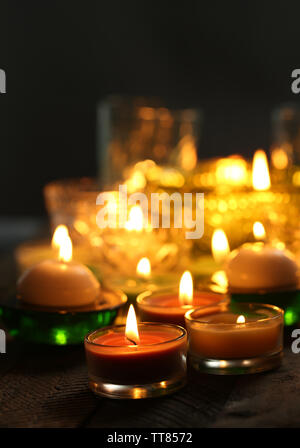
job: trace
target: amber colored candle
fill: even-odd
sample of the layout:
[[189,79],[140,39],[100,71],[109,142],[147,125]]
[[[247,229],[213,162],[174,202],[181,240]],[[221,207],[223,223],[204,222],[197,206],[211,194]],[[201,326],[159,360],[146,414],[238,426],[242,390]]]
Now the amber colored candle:
[[[270,305],[248,304],[243,304],[239,310],[227,305],[223,306],[211,307],[204,308],[200,310],[192,310],[186,314],[186,324],[188,332],[189,342],[189,353],[203,358],[218,359],[241,359],[257,357],[274,353],[282,350],[283,315],[283,311],[276,307]],[[237,304],[233,305],[237,308]]]
[[162,322],[175,324],[185,326],[185,320],[184,316],[186,312],[194,308],[206,306],[229,300],[226,295],[209,291],[194,291],[192,302],[189,304],[182,304],[179,298],[178,290],[152,293],[148,291],[138,295],[137,302],[140,320],[146,322]]
[[113,384],[130,385],[149,384],[168,380],[185,375],[186,367],[186,353],[187,337],[184,329],[173,325],[147,324],[138,324],[139,340],[138,344],[134,344],[125,336],[125,326],[122,325],[96,331],[88,335],[85,339],[85,348],[90,381],[98,382],[100,381]]

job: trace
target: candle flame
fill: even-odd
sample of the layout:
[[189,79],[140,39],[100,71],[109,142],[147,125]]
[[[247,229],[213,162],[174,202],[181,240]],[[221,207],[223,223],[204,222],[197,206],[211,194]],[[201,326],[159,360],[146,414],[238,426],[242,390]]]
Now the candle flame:
[[265,238],[266,236],[265,228],[261,222],[258,221],[253,224],[253,233],[256,240],[260,240]]
[[72,260],[72,242],[70,237],[69,236],[65,236],[64,240],[62,241],[59,249],[59,261],[68,262]]
[[270,188],[271,184],[270,178],[267,158],[265,152],[262,150],[257,150],[254,155],[253,161],[252,174],[252,181],[254,189],[260,191],[267,190]]
[[237,324],[244,324],[245,322],[245,317],[242,315],[238,316],[238,317],[236,321]]
[[55,230],[53,234],[52,241],[52,245],[53,249],[59,249],[62,243],[65,239],[65,238],[69,236],[68,229],[65,225],[58,225]]
[[140,343],[138,328],[136,316],[134,308],[132,304],[131,304],[127,315],[126,324],[125,334],[127,339],[131,342],[132,342],[136,345]]
[[189,271],[185,271],[182,276],[180,281],[179,290],[179,300],[182,305],[188,305],[192,304],[193,300],[193,281],[191,273]]
[[137,275],[141,277],[148,278],[151,274],[151,264],[149,259],[145,257],[141,258],[143,259],[140,259],[137,265],[136,271]]
[[129,218],[127,222],[125,224],[125,228],[129,231],[135,230],[136,231],[140,231],[143,229],[144,225],[144,217],[143,212],[140,206],[139,205],[135,205],[130,209],[129,214]]
[[213,234],[211,244],[212,251],[213,257],[216,262],[220,264],[223,263],[230,252],[230,249],[227,237],[225,233],[222,229],[216,229]]

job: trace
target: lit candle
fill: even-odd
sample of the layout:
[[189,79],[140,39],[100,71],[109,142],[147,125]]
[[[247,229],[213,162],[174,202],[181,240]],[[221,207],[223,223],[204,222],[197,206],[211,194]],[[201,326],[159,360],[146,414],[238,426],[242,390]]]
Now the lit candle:
[[173,273],[153,274],[150,260],[146,257],[142,257],[138,262],[136,268],[136,275],[126,276],[119,275],[114,277],[108,277],[108,284],[122,290],[128,296],[129,300],[133,302],[140,293],[149,290],[153,291],[159,289],[169,288],[174,286],[178,281],[178,277],[177,273]]
[[175,391],[185,383],[186,369],[186,333],[184,329],[178,326],[153,323],[138,324],[132,304],[128,313],[126,326],[121,325],[95,331],[87,335],[85,339],[85,348],[89,373],[89,384],[94,393],[114,398],[144,398],[169,393]]
[[[67,227],[64,225],[58,225],[54,231],[51,243],[47,240],[27,241],[16,247],[14,254],[18,270],[20,274],[32,266],[44,260],[57,259],[60,244],[64,237],[69,235]],[[73,247],[73,258],[78,261],[84,264],[92,264],[93,257],[91,253],[91,249],[89,246],[80,244]]]
[[70,237],[66,234],[60,236],[59,260],[45,260],[36,264],[23,273],[18,282],[17,287],[18,296],[22,302],[41,307],[49,307],[64,308],[84,306],[95,301],[99,295],[100,289],[100,285],[97,279],[87,267],[79,263],[72,261],[72,243]]
[[250,304],[237,304],[224,304],[188,311],[185,317],[189,340],[189,352],[192,365],[197,368],[214,373],[251,373],[277,366],[281,361],[283,342],[283,310],[272,305]]
[[184,314],[190,309],[196,307],[205,306],[222,301],[227,300],[226,295],[219,293],[204,290],[194,292],[193,287],[193,280],[190,272],[186,271],[182,276],[180,281],[179,292],[175,290],[170,290],[154,292],[147,291],[141,294],[137,298],[137,302],[140,315],[142,321],[163,322],[181,325],[185,325]]
[[193,261],[192,270],[193,275],[198,278],[206,278],[212,275],[222,267],[227,257],[230,252],[230,249],[227,237],[223,229],[215,229],[212,236],[211,241],[211,255],[203,255]]

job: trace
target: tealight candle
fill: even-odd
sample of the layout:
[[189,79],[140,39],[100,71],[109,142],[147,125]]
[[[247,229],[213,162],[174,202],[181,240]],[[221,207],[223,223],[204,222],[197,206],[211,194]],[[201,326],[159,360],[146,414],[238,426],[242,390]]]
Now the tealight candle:
[[156,292],[147,291],[141,294],[137,298],[137,303],[141,320],[146,321],[171,323],[184,326],[185,324],[184,316],[187,311],[196,307],[205,306],[222,301],[227,300],[227,296],[223,294],[205,290],[194,292],[192,276],[188,270],[181,277],[179,288],[179,292],[176,290],[168,290]]
[[289,252],[260,242],[254,243],[247,243],[232,252],[229,257],[225,269],[230,290],[234,292],[245,292],[272,291],[295,288],[297,288],[299,282],[298,269],[297,264]]
[[212,236],[211,241],[211,251],[212,255],[202,255],[194,260],[191,269],[194,276],[200,278],[208,278],[213,275],[216,271],[220,270],[225,262],[227,257],[230,253],[230,249],[227,237],[223,229],[215,229]]
[[173,287],[178,281],[178,275],[175,273],[153,274],[150,260],[146,257],[142,257],[138,262],[136,268],[136,276],[126,276],[119,275],[114,278],[108,277],[107,285],[115,287],[122,290],[128,297],[130,302],[134,302],[138,295],[146,290],[154,291],[155,290]]
[[17,287],[17,292],[18,296],[22,302],[39,307],[64,308],[84,306],[93,302],[97,299],[100,291],[100,285],[97,279],[87,267],[79,263],[72,261],[72,243],[70,237],[65,234],[64,241],[59,248],[59,260],[45,260],[36,264],[23,273],[18,282]]
[[[63,225],[58,225],[54,231],[51,243],[47,240],[37,240],[24,242],[17,246],[14,252],[14,255],[19,273],[21,274],[34,265],[44,260],[57,259],[60,245],[64,238],[69,235],[67,227]],[[73,258],[77,261],[89,265],[93,264],[95,258],[91,252],[91,248],[87,245],[77,244],[73,248]]]
[[137,324],[133,304],[129,309],[126,326],[121,325],[95,331],[87,335],[85,339],[85,346],[89,375],[89,386],[97,394],[113,398],[143,398],[161,395],[173,392],[184,385],[186,380],[186,344],[187,338],[185,330],[178,326],[154,323]]
[[189,340],[189,354],[192,365],[199,370],[217,374],[229,374],[252,373],[276,367],[281,363],[283,340],[283,312],[280,308],[270,305],[238,303],[228,304],[221,304],[199,309],[188,311],[185,317]]

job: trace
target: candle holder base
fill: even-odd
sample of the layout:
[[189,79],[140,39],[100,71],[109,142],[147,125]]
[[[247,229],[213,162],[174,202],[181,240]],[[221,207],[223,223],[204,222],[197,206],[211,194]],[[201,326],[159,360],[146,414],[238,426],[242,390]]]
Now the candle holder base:
[[105,289],[102,288],[100,297],[95,303],[83,307],[59,309],[33,306],[24,303],[15,296],[4,298],[0,300],[0,319],[8,333],[13,337],[19,337],[28,342],[39,343],[53,345],[67,345],[83,343],[84,337],[88,331],[112,325],[117,316],[121,307],[125,305],[127,301],[126,295],[120,291]]
[[153,383],[150,384],[134,385],[114,384],[104,381],[100,378],[90,377],[89,384],[90,389],[97,395],[108,398],[117,399],[139,399],[152,398],[170,394],[175,392],[185,386],[187,377],[183,376],[182,377]]
[[282,350],[278,352],[258,357],[239,359],[215,359],[203,358],[190,354],[188,359],[190,364],[194,369],[203,373],[206,373],[218,375],[235,375],[259,373],[277,368],[281,365],[283,354]]

